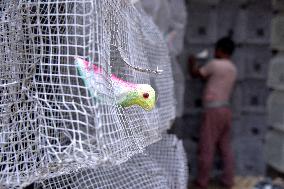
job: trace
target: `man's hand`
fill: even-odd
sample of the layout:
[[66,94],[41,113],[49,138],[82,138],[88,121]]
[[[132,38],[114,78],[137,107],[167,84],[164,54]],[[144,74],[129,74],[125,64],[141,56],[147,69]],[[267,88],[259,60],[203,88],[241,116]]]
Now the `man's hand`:
[[191,66],[195,64],[196,64],[196,57],[194,55],[190,55],[188,59],[189,66]]
[[190,55],[188,61],[188,67],[190,75],[194,78],[198,77],[202,77],[202,74],[201,76],[200,71],[197,65],[196,57],[194,55]]

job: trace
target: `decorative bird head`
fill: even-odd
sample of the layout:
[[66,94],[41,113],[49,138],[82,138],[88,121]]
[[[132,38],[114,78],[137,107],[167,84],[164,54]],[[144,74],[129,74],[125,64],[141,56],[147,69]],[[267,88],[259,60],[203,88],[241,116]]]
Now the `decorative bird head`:
[[152,110],[155,106],[156,102],[156,96],[155,91],[150,85],[146,84],[135,84],[137,85],[130,90],[129,90],[126,95],[119,99],[119,104],[123,107],[129,107],[135,105],[137,105],[141,107],[145,110],[148,111]]
[[[137,105],[144,109],[144,110],[148,111],[152,110],[155,106],[156,102],[156,94],[154,89],[150,85],[146,84],[137,84],[125,81],[119,78],[112,74],[111,79],[114,89],[114,93],[118,104],[125,108]],[[77,67],[79,73],[82,77],[86,86],[91,94],[94,94],[94,90],[99,88],[93,85],[100,85],[92,80],[99,80],[98,77],[102,77],[102,70],[95,65],[78,57],[75,57],[75,63]],[[101,99],[97,96],[98,100]]]

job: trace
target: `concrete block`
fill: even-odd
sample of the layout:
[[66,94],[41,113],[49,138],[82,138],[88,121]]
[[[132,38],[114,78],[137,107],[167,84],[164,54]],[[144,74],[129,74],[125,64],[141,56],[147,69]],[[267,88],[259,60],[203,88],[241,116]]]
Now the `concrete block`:
[[202,97],[204,85],[205,83],[198,79],[196,79],[186,80],[185,95],[184,101],[185,105],[185,113],[192,112],[197,109],[199,109],[199,111],[202,107]]
[[268,119],[269,125],[273,127],[283,131],[284,133],[284,91],[272,91],[270,95],[267,102],[268,115]]
[[222,38],[220,37],[229,36],[227,35],[233,32],[235,33],[237,25],[236,26],[236,21],[238,17],[238,13],[239,9],[238,7],[239,5],[237,1],[225,0],[227,1],[223,1],[216,7],[217,11],[217,35],[217,39]]
[[253,47],[248,47],[247,49],[245,48],[246,53],[244,59],[245,57],[245,78],[255,78],[266,79],[267,77],[268,64],[271,57],[271,53],[269,49],[265,46],[257,46]]
[[249,175],[258,176],[263,175],[265,172],[265,160],[263,150],[263,143],[262,143],[255,139],[243,137],[244,138],[239,138],[235,140],[234,140],[233,144],[235,161],[235,170],[237,175],[246,176],[251,176]]
[[271,47],[274,49],[284,51],[284,14],[279,14],[281,15],[278,15],[272,19],[271,38]]
[[192,44],[206,44],[215,43],[217,34],[217,14],[216,9],[208,5],[205,5],[199,2],[200,3],[189,3],[188,8],[188,17],[187,26],[186,39],[187,43]]
[[269,91],[264,80],[260,79],[247,79],[246,81],[245,79],[241,85],[242,89],[242,104],[243,108],[242,111],[251,112],[264,112],[265,110],[266,101],[269,93]]
[[240,118],[241,114],[242,106],[242,90],[241,85],[238,84],[240,83],[237,83],[232,94],[231,102],[231,106],[233,114],[233,118],[236,119]]
[[245,75],[245,57],[246,53],[244,49],[245,48],[239,47],[238,46],[235,50],[234,55],[233,53],[232,60],[233,62],[236,66],[238,73],[237,77],[238,81],[240,81],[244,79]]
[[238,119],[233,119],[232,122],[231,135],[232,139],[237,138],[243,135],[242,128],[242,122],[240,118]]
[[199,138],[199,134],[201,123],[201,115],[199,114],[195,115],[191,115],[187,114],[183,116],[183,124],[181,129],[182,131],[182,138],[185,139],[189,139],[193,140],[197,142]]
[[260,176],[264,175],[266,170],[265,161],[263,155],[259,156],[261,154],[256,154],[251,152],[247,152],[246,154],[239,155],[238,159],[235,160],[235,172],[237,175],[244,176]]
[[268,47],[264,46],[248,45],[244,45],[238,48],[237,48],[235,53],[233,56],[233,60],[236,65],[237,65],[238,71],[238,77],[240,80],[253,78],[251,79],[266,79],[268,74],[267,72],[270,59],[272,55]]
[[278,54],[273,58],[271,59],[269,69],[267,85],[271,88],[277,90],[283,90],[284,92],[284,52]]
[[267,119],[267,115],[265,113],[261,113],[245,112],[246,113],[242,113],[241,118],[240,136],[250,138],[261,141],[263,141],[265,137],[265,135],[268,129]]
[[265,155],[267,163],[273,168],[280,172],[284,173],[284,132],[275,130],[272,130],[267,133],[267,134],[265,146]]
[[270,22],[272,17],[272,13],[271,9],[266,7],[261,4],[263,2],[265,3],[265,1],[261,1],[262,2],[255,3],[252,5],[240,10],[238,17],[237,25],[237,29],[235,33],[235,37],[237,42],[241,43],[252,44],[269,44],[270,36]]
[[272,0],[272,3],[273,9],[280,11],[284,11],[284,1],[282,0]]

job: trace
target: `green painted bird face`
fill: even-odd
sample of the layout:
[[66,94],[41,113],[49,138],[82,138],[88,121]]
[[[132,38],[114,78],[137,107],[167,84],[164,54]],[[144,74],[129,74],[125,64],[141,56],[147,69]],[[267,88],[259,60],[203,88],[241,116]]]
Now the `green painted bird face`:
[[150,85],[146,84],[137,84],[137,87],[128,93],[126,97],[121,104],[124,107],[128,107],[133,105],[137,105],[141,107],[145,110],[148,111],[152,110],[155,106],[156,102],[156,96],[155,91]]
[[138,97],[137,101],[138,100],[137,104],[141,106],[143,108],[148,111],[152,110],[155,106],[156,102],[156,96],[155,91],[150,85],[144,84],[140,84],[137,89]]

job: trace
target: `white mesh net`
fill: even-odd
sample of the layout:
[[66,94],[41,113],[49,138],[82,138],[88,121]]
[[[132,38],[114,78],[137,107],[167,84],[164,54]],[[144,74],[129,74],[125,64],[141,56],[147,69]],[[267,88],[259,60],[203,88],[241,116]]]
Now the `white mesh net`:
[[[170,126],[170,121],[175,118],[175,108],[174,103],[175,105],[173,82],[171,66],[168,49],[166,48],[166,44],[159,30],[149,17],[143,10],[143,9],[138,7],[141,16],[141,20],[143,32],[143,34],[147,37],[143,39],[144,43],[144,48],[147,54],[149,64],[154,66],[158,65],[163,70],[163,74],[158,77],[156,77],[154,83],[153,83],[156,87],[158,92],[159,98],[157,106],[159,111],[160,119],[160,131],[167,130]],[[161,42],[159,43],[157,42],[157,38]]]
[[182,52],[183,46],[184,32],[185,34],[186,17],[187,17],[185,1],[183,0],[154,0],[156,1],[150,0],[140,0],[141,5],[145,11],[153,20],[165,37],[168,45],[171,56],[175,56]]
[[186,153],[185,152],[182,141],[178,139],[175,135],[172,135],[164,133],[163,136],[162,140],[146,148],[149,155],[152,159],[158,163],[158,165],[166,175],[168,183],[171,189],[187,189],[188,177],[188,170]]
[[165,188],[174,189],[186,189],[187,187],[188,172],[187,167],[187,161],[182,142],[177,139],[175,135],[163,134],[163,139],[147,148],[146,153],[148,155],[139,154],[133,157],[127,162],[117,166],[109,167],[100,167],[96,169],[92,169],[84,168],[72,173],[59,176],[43,180],[39,183],[38,183],[36,188],[42,188],[49,189],[58,188],[62,189],[75,188],[85,189],[90,188],[98,188],[102,189],[106,188],[110,189],[113,188],[117,189],[124,188],[135,188],[167,189]]
[[[0,184],[11,187],[24,186],[42,177],[66,174],[80,168],[95,166],[102,164],[120,164],[160,138],[160,130],[164,130],[174,116],[173,82],[168,51],[162,36],[156,27],[143,11],[134,7],[126,0],[119,1],[111,0],[98,1],[94,0],[57,0],[52,1],[38,0],[2,0],[0,4],[0,39],[1,43],[0,60],[1,87],[0,98],[1,115],[0,140]],[[141,84],[152,84],[159,96],[157,107],[151,111],[145,111],[141,107],[135,106],[124,108],[117,104],[117,98],[114,93],[116,87],[112,81],[111,73],[128,83]],[[76,55],[102,70],[91,78],[85,78],[79,73],[74,61]],[[158,66],[164,72],[160,75],[151,75],[149,70],[156,70]],[[85,80],[92,80],[95,87],[89,89],[85,84]]]
[[30,39],[27,39],[25,34],[26,30],[23,26],[24,21],[21,16],[21,12],[17,7],[17,1],[0,1],[0,7],[1,16],[0,25],[0,49],[0,72],[1,76],[0,91],[0,125],[0,186],[3,182],[10,183],[16,181],[18,182],[20,179],[35,171],[36,167],[41,163],[39,156],[40,151],[39,146],[39,142],[37,122],[38,117],[37,110],[37,105],[33,97],[35,93],[34,89],[33,76],[35,72],[35,66],[38,62],[35,56],[29,56],[34,53],[33,49],[24,43]]
[[167,183],[166,177],[163,172],[155,162],[148,156],[142,154],[138,154],[128,161],[120,165],[111,167],[110,168],[102,167],[95,169],[82,169],[78,171],[73,173],[52,178],[44,180],[37,184],[36,188],[51,189],[57,188],[58,189],[68,189],[72,188],[77,189],[127,189],[150,189],[170,189]]
[[145,11],[149,14],[165,37],[168,46],[171,59],[174,80],[176,103],[176,116],[181,117],[183,113],[184,97],[184,75],[180,66],[177,60],[176,56],[182,52],[183,46],[183,42],[185,30],[187,13],[186,12],[186,6],[184,0],[140,0],[141,4]]

